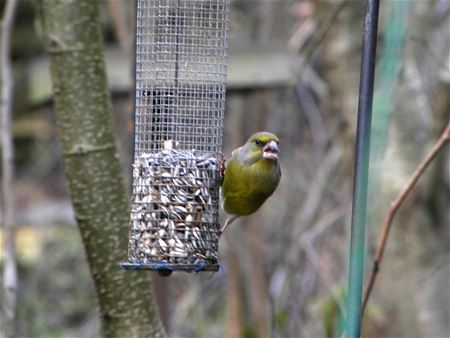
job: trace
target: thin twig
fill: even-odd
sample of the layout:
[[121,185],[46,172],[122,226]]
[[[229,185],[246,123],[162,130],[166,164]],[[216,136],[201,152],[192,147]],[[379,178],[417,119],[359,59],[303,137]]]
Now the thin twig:
[[[309,186],[308,193],[304,200],[303,204],[297,208],[291,224],[295,225],[291,235],[291,239],[299,238],[304,229],[312,222],[319,209],[323,194],[327,187],[327,183],[334,171],[342,154],[342,152],[339,145],[335,143],[333,146],[323,158],[319,164],[316,172]],[[298,257],[295,254],[294,257]]]
[[351,204],[350,202],[344,202],[343,204],[337,207],[326,214],[322,217],[306,231],[301,235],[300,242],[310,243],[314,242],[316,238],[323,234],[328,228],[334,224],[348,212]]
[[306,50],[302,53],[303,57],[299,69],[299,73],[301,77],[305,69],[314,53],[323,41],[335,21],[342,10],[349,1],[350,0],[342,0],[337,4],[335,5],[328,15],[323,21],[320,25],[310,41]]
[[362,315],[363,315],[379,271],[385,247],[392,224],[393,218],[407,197],[411,192],[420,177],[445,144],[450,138],[450,120],[443,132],[428,154],[415,170],[402,190],[397,197],[391,204],[382,228],[374,258],[374,262],[371,274],[366,286],[362,308]]
[[336,281],[333,276],[329,276],[320,266],[321,257],[315,248],[310,242],[304,248],[306,255],[312,263],[316,269],[320,279],[322,280],[327,291],[332,300],[335,302],[341,314],[345,314],[346,310],[345,306],[344,299],[337,294],[332,290],[336,289]]
[[11,68],[11,38],[13,23],[17,0],[8,0],[5,8],[3,17],[0,28],[0,61],[1,95],[0,103],[1,113],[2,171],[2,191],[3,231],[4,264],[3,267],[3,292],[2,297],[3,301],[2,312],[4,315],[2,324],[7,336],[13,336],[13,331],[15,319],[17,292],[17,267],[15,253],[15,231],[13,219],[14,213],[14,206],[13,183],[14,173],[13,154],[13,145],[11,127],[11,120],[13,89],[13,78]]
[[411,40],[421,45],[421,46],[426,53],[430,55],[430,57],[446,71],[449,72],[450,68],[446,60],[439,56],[434,50],[426,39],[416,36],[411,36]]
[[304,251],[314,266],[320,277],[323,281],[331,296],[338,306],[341,312],[345,314],[345,308],[341,301],[332,291],[335,283],[332,280],[319,266],[319,262],[321,258],[314,246],[314,240],[324,232],[329,227],[333,225],[349,211],[349,203],[344,203],[344,204],[331,211],[314,224],[311,228],[302,235],[299,241],[301,244],[300,246]]
[[110,12],[114,29],[115,34],[121,48],[125,50],[128,50],[130,46],[130,36],[125,17],[124,12],[124,3],[113,0],[107,0],[107,4]]

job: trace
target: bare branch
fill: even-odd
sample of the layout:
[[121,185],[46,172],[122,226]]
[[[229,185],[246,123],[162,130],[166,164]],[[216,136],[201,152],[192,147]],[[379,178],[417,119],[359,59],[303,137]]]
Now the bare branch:
[[310,42],[302,54],[303,56],[299,70],[299,75],[302,76],[305,69],[314,53],[323,41],[335,21],[337,20],[338,16],[350,0],[342,0],[334,6],[328,15],[319,26],[315,32],[314,32]]
[[3,291],[2,324],[5,330],[6,336],[13,336],[14,321],[15,321],[17,290],[17,269],[15,247],[15,232],[13,219],[14,213],[14,197],[13,190],[14,166],[13,159],[14,155],[13,150],[13,144],[11,128],[11,121],[13,90],[13,81],[11,59],[11,34],[16,6],[18,0],[7,0],[0,29],[0,65],[1,87],[1,96],[0,107],[1,111],[2,159],[2,190],[3,232],[4,250],[3,255],[4,259],[3,274]]
[[431,150],[415,170],[402,190],[397,197],[391,204],[389,208],[388,213],[384,222],[378,242],[375,254],[373,268],[368,282],[367,283],[362,308],[362,315],[364,315],[364,311],[365,309],[376,279],[382,260],[385,247],[387,241],[394,217],[397,212],[407,197],[411,192],[418,180],[432,161],[450,138],[450,120],[443,132]]
[[127,25],[124,13],[124,3],[114,0],[107,0],[107,3],[111,16],[115,33],[118,41],[121,47],[125,50],[129,49],[130,45],[130,36]]

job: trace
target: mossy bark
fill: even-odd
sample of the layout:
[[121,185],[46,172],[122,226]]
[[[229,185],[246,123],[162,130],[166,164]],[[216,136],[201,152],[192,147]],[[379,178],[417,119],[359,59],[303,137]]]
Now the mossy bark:
[[64,159],[64,165],[77,220],[98,296],[101,321],[101,335],[105,337],[155,337],[164,335],[152,294],[151,282],[148,274],[141,272],[132,272],[119,269],[117,263],[125,259],[127,248],[127,225],[129,218],[129,205],[114,135],[113,120],[103,57],[103,43],[99,19],[98,1],[88,0],[65,1],[61,0],[37,0],[37,9],[41,20],[45,46],[50,59],[56,118]]

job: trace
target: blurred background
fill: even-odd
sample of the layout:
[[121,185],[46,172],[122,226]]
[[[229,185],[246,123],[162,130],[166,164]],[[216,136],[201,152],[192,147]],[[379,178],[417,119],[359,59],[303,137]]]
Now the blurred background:
[[[156,295],[162,319],[170,337],[244,336],[249,337],[333,337],[342,334],[343,317],[340,311],[345,305],[354,146],[364,5],[363,1],[232,0],[229,60],[224,139],[224,153],[226,157],[255,131],[266,130],[276,133],[281,141],[282,180],[278,189],[257,213],[234,223],[220,243],[221,270],[217,273],[186,274],[174,273],[169,279],[154,276]],[[13,127],[16,175],[15,183],[17,240],[19,273],[18,331],[21,337],[94,337],[98,328],[95,293],[68,195],[54,120],[48,62],[33,11],[33,1],[19,1],[12,41],[15,84]],[[382,1],[374,107],[384,119],[374,121],[375,152],[370,204],[371,220],[368,248],[368,268],[381,222],[389,205],[442,130],[449,118],[450,2],[446,0],[427,1]],[[450,160],[448,148],[435,161],[406,202],[395,223],[381,271],[363,328],[364,336],[408,336],[441,337],[449,335],[449,216]],[[133,68],[134,1],[100,0],[109,83],[123,168],[129,183],[132,156],[134,91]]]

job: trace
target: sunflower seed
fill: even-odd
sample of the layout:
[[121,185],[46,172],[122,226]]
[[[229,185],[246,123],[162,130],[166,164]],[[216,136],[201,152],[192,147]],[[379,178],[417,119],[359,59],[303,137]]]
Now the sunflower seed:
[[170,142],[167,149],[154,153],[142,153],[137,155],[133,167],[133,183],[132,210],[130,218],[129,261],[140,263],[150,261],[171,262],[182,264],[207,264],[217,260],[218,236],[218,195],[219,161],[210,155],[188,150],[172,149],[177,143]]

